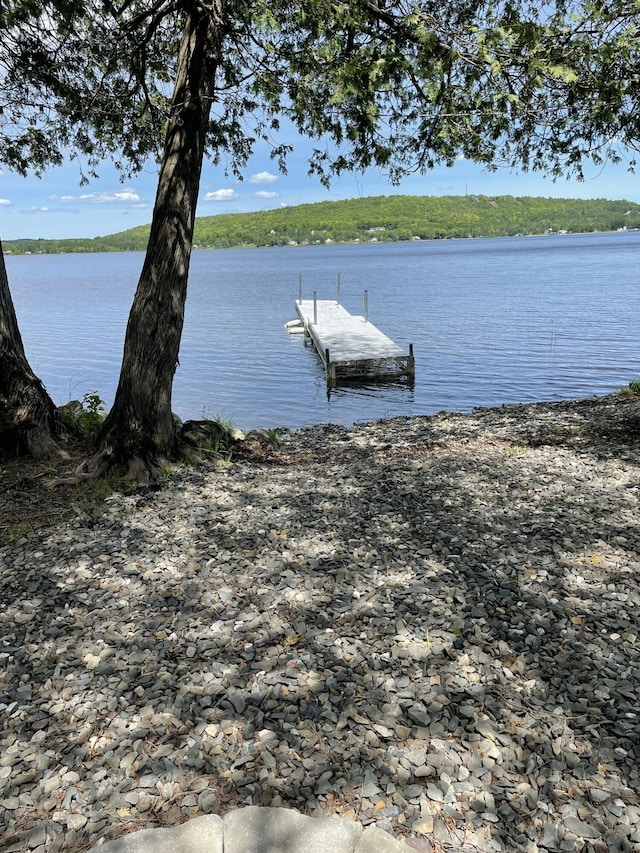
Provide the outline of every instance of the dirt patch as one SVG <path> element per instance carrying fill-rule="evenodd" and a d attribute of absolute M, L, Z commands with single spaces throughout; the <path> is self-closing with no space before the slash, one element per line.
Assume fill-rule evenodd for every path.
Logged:
<path fill-rule="evenodd" d="M 15 460 L 0 463 L 0 546 L 13 543 L 30 533 L 79 517 L 84 517 L 103 501 L 106 496 L 114 491 L 114 484 L 106 481 L 81 483 L 76 486 L 55 487 L 51 484 L 57 479 L 68 477 L 80 462 L 84 455 L 79 448 L 66 452 L 65 458 L 40 462 L 29 460 Z"/>

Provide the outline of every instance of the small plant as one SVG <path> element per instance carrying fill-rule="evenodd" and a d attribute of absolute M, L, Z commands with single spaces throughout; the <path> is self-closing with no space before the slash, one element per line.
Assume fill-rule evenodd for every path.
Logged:
<path fill-rule="evenodd" d="M 13 525 L 10 525 L 6 531 L 6 542 L 9 544 L 15 544 L 29 532 L 31 526 L 26 522 L 21 522 Z"/>
<path fill-rule="evenodd" d="M 507 447 L 507 455 L 513 457 L 517 457 L 522 456 L 527 454 L 527 448 L 522 446 L 516 445 Z"/>
<path fill-rule="evenodd" d="M 18 459 L 10 459 L 4 466 L 1 473 L 8 475 L 16 475 L 19 471 L 20 463 Z"/>
<path fill-rule="evenodd" d="M 69 493 L 72 497 L 72 502 L 75 508 L 85 514 L 89 514 L 100 506 L 106 498 L 123 489 L 122 482 L 125 473 L 123 468 L 116 467 L 106 475 L 98 478 L 88 478 L 72 485 Z"/>
<path fill-rule="evenodd" d="M 271 442 L 275 447 L 279 447 L 283 443 L 283 438 L 280 432 L 276 429 L 267 429 L 266 432 Z"/>
<path fill-rule="evenodd" d="M 219 414 L 215 419 L 209 419 L 201 421 L 187 421 L 182 428 L 180 437 L 183 444 L 183 458 L 190 464 L 199 464 L 203 458 L 214 459 L 227 462 L 231 460 L 234 442 L 234 428 L 231 420 Z"/>
<path fill-rule="evenodd" d="M 620 392 L 619 392 L 621 396 L 626 397 L 640 397 L 640 380 L 631 380 L 626 387 L 622 388 Z"/>
<path fill-rule="evenodd" d="M 228 434 L 232 431 L 234 427 L 231 418 L 226 416 L 222 414 L 218 414 L 214 419 L 213 417 L 213 422 L 218 426 L 221 431 Z"/>
<path fill-rule="evenodd" d="M 72 437 L 81 440 L 90 440 L 102 424 L 104 417 L 104 402 L 96 392 L 89 392 L 84 395 L 81 401 L 73 401 L 62 406 L 59 410 L 63 424 Z"/>

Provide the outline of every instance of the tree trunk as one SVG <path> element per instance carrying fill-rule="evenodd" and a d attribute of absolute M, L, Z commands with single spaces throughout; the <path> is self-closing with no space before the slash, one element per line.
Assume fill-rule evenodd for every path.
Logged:
<path fill-rule="evenodd" d="M 88 463 L 91 470 L 116 465 L 127 465 L 130 478 L 144 482 L 157 477 L 166 461 L 175 455 L 177 439 L 171 407 L 172 386 L 178 359 L 183 322 L 196 207 L 216 71 L 223 32 L 222 20 L 197 8 L 188 14 L 181 45 L 171 110 L 146 256 L 128 322 L 121 371 L 114 403 L 98 436 L 97 455 Z"/>
<path fill-rule="evenodd" d="M 9 288 L 6 266 L 0 241 L 0 453 L 9 456 L 30 456 L 36 459 L 46 459 L 57 455 L 58 449 L 55 440 L 58 420 L 55 406 L 42 383 L 33 372 L 26 357 Z"/>

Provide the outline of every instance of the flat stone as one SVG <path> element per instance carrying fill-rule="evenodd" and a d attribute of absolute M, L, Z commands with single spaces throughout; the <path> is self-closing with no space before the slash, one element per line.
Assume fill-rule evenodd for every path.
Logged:
<path fill-rule="evenodd" d="M 169 829 L 149 829 L 140 831 L 92 849 L 91 853 L 328 853 L 408 853 L 408 847 L 376 827 L 368 827 L 365 831 L 359 822 L 336 817 L 326 818 L 313 818 L 289 809 L 252 807 L 228 812 L 223 819 L 213 815 L 199 817 Z"/>
<path fill-rule="evenodd" d="M 224 853 L 323 853 L 352 853 L 356 850 L 360 853 L 374 853 L 376 840 L 385 840 L 384 852 L 400 850 L 398 842 L 383 833 L 369 834 L 364 841 L 364 846 L 359 846 L 363 835 L 362 825 L 354 821 L 337 818 L 311 818 L 289 809 L 263 809 L 251 807 L 228 813 L 224 818 Z M 387 840 L 394 846 L 388 846 Z"/>
<path fill-rule="evenodd" d="M 601 833 L 597 829 L 587 822 L 576 817 L 568 816 L 563 819 L 563 823 L 567 830 L 582 838 L 597 838 L 601 837 Z"/>
<path fill-rule="evenodd" d="M 311 818 L 289 809 L 263 809 L 256 806 L 227 813 L 224 818 L 224 853 L 299 853 L 325 853 L 329 851 L 353 851 L 363 832 L 362 825 L 353 821 L 336 818 Z"/>
<path fill-rule="evenodd" d="M 136 832 L 92 849 L 91 853 L 225 853 L 223 842 L 223 820 L 217 815 L 206 815 L 192 820 L 184 824 L 166 829 L 147 829 Z"/>
<path fill-rule="evenodd" d="M 397 841 L 389 834 L 373 826 L 368 826 L 363 832 L 354 849 L 354 853 L 410 853 L 409 848 L 404 844 Z M 333 848 L 325 848 L 325 853 L 327 853 Z M 304 853 L 304 849 L 299 852 Z"/>

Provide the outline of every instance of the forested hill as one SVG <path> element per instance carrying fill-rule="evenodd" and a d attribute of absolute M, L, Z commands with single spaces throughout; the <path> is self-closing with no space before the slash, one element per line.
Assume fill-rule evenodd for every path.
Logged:
<path fill-rule="evenodd" d="M 450 238 L 492 237 L 552 233 L 628 230 L 640 228 L 640 205 L 624 200 L 591 200 L 501 196 L 420 196 L 394 195 L 315 203 L 253 213 L 226 214 L 197 218 L 194 241 L 199 248 L 213 248 L 321 244 L 336 242 L 408 241 Z M 86 239 L 5 241 L 5 253 L 55 253 L 125 251 L 145 250 L 148 237 L 149 226 L 142 226 L 105 237 Z"/>

